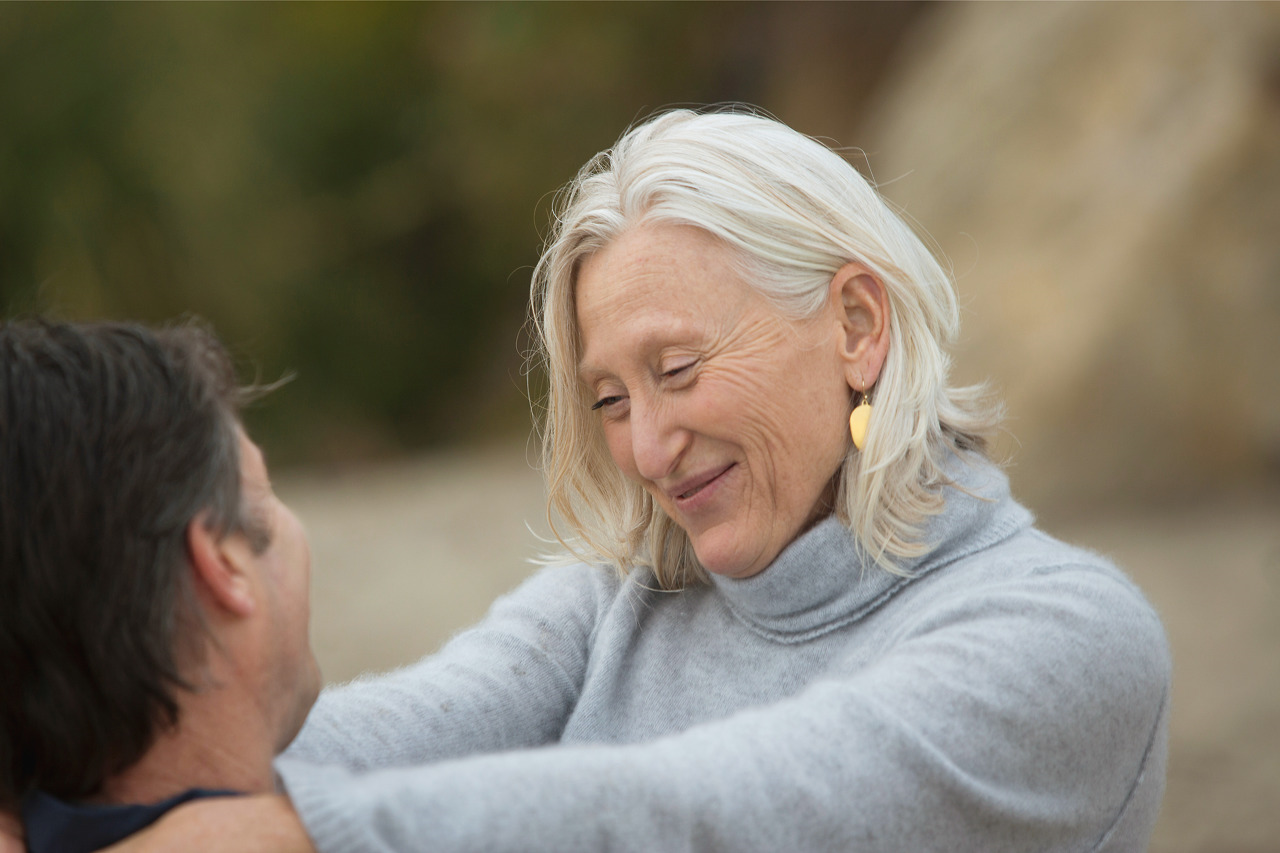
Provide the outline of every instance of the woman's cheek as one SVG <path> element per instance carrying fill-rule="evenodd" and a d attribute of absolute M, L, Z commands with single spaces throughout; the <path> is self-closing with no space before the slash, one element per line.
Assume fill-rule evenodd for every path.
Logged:
<path fill-rule="evenodd" d="M 633 480 L 639 479 L 634 463 L 629 432 L 625 423 L 621 422 L 614 422 L 604 424 L 603 429 L 607 446 L 614 463 L 624 475 Z"/>

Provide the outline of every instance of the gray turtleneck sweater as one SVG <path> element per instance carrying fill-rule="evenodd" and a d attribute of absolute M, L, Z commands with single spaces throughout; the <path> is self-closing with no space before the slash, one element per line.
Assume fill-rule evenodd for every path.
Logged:
<path fill-rule="evenodd" d="M 675 593 L 659 591 L 647 572 L 622 579 L 609 570 L 581 565 L 543 570 L 496 604 L 483 621 L 416 665 L 325 692 L 296 744 L 276 767 L 320 853 L 368 851 L 968 851 L 1134 851 L 1144 849 L 1158 810 L 1164 777 L 1170 661 L 1160 621 L 1136 587 L 1104 560 L 1035 531 L 1029 513 L 1009 498 L 1005 476 L 984 462 L 956 468 L 960 489 L 948 488 L 946 509 L 925 528 L 931 552 L 907 565 L 908 579 L 873 568 L 849 531 L 832 518 L 801 535 L 761 574 L 743 581 L 714 577 L 712 585 Z"/>

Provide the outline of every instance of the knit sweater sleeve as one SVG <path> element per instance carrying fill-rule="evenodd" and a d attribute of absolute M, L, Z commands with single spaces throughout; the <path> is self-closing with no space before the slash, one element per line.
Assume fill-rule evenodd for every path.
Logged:
<path fill-rule="evenodd" d="M 455 636 L 436 654 L 394 672 L 362 679 L 324 691 L 286 756 L 309 762 L 340 765 L 353 770 L 420 764 L 482 752 L 533 746 L 557 740 L 581 688 L 591 638 L 602 603 L 611 598 L 618 582 L 608 571 L 579 564 L 543 570 L 497 601 L 479 624 Z"/>
<path fill-rule="evenodd" d="M 1132 810 L 1144 810 L 1135 823 L 1148 829 L 1159 799 L 1159 783 L 1134 796 L 1145 774 L 1159 775 L 1170 665 L 1160 621 L 1138 593 L 1114 575 L 1084 567 L 1030 575 L 918 609 L 892 640 L 892 648 L 869 667 L 840 667 L 789 698 L 643 743 L 520 749 L 365 774 L 282 759 L 279 768 L 287 790 L 321 853 L 368 851 L 814 851 L 1044 851 L 1125 850 L 1123 828 Z"/>

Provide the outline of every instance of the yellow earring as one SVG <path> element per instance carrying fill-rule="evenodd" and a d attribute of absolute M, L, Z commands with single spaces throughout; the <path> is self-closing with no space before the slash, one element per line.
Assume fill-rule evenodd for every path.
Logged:
<path fill-rule="evenodd" d="M 855 446 L 859 451 L 864 448 L 872 407 L 869 402 L 868 394 L 864 391 L 858 404 L 851 413 L 849 421 L 850 435 Z"/>

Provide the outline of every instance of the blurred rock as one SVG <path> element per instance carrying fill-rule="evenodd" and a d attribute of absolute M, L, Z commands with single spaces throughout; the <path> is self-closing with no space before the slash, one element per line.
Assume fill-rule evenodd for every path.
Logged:
<path fill-rule="evenodd" d="M 934 238 L 955 269 L 965 315 L 956 373 L 961 382 L 992 378 L 1009 402 L 1012 472 L 1020 494 L 1037 508 L 1066 512 L 1087 502 L 1145 499 L 1280 479 L 1280 6 L 1269 4 L 949 4 L 934 8 L 907 37 L 869 114 L 858 120 L 872 169 L 885 194 Z"/>

